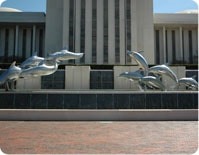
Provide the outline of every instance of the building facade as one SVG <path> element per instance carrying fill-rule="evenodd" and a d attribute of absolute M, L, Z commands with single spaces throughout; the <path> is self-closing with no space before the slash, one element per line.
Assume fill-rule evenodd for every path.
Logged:
<path fill-rule="evenodd" d="M 39 78 L 19 79 L 16 85 L 16 89 L 64 89 L 69 90 L 84 89 L 108 89 L 137 90 L 135 84 L 130 81 L 118 78 L 119 73 L 130 71 L 135 71 L 138 69 L 137 64 L 128 57 L 126 51 L 129 50 L 135 51 L 144 50 L 143 54 L 150 66 L 167 63 L 174 66 L 170 66 L 179 78 L 192 75 L 197 73 L 198 65 L 198 14 L 193 12 L 189 13 L 163 14 L 153 14 L 153 0 L 57 0 L 47 0 L 47 9 L 46 13 L 34 12 L 22 12 L 19 10 L 8 8 L 0 8 L 0 67 L 6 69 L 14 60 L 19 64 L 32 55 L 33 52 L 38 51 L 39 55 L 45 57 L 48 53 L 52 53 L 67 47 L 69 51 L 80 53 L 84 53 L 84 57 L 79 60 L 72 61 L 68 61 L 66 65 L 61 66 L 57 72 L 52 75 Z M 164 76 L 163 80 L 164 84 L 168 84 L 167 88 L 172 85 L 172 81 Z M 196 72 L 189 74 L 187 70 L 192 65 Z"/>
<path fill-rule="evenodd" d="M 127 57 L 126 50 L 132 50 L 136 51 L 141 50 L 145 50 L 144 56 L 147 57 L 150 64 L 154 64 L 154 57 L 153 14 L 153 0 L 80 0 L 61 0 L 57 1 L 51 0 L 47 0 L 46 32 L 46 49 L 45 47 L 46 52 L 59 50 L 64 47 L 66 47 L 71 51 L 80 52 L 85 53 L 85 57 L 80 60 L 80 62 L 72 62 L 72 63 L 95 64 L 112 64 L 110 65 L 118 64 L 122 65 L 131 63 L 131 60 Z"/>
<path fill-rule="evenodd" d="M 32 55 L 32 53 L 36 51 L 38 52 L 40 56 L 44 56 L 45 40 L 45 15 L 44 13 L 40 13 L 22 12 L 19 10 L 14 9 L 10 8 L 0 8 L 0 64 L 2 65 L 16 61 L 20 63 Z"/>
<path fill-rule="evenodd" d="M 188 12 L 190 13 L 183 12 L 182 13 L 170 14 L 154 14 L 154 43 L 155 51 L 155 64 L 161 64 L 167 62 L 171 64 L 185 64 L 183 65 L 192 64 L 198 64 L 198 14 L 194 12 Z"/>

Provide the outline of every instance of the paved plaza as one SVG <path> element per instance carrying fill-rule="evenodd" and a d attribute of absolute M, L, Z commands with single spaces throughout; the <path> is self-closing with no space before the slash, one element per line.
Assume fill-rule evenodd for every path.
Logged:
<path fill-rule="evenodd" d="M 0 147 L 3 152 L 7 154 L 192 154 L 196 152 L 198 148 L 198 121 L 152 121 L 124 121 L 120 122 L 92 121 L 65 121 L 59 122 L 45 121 L 47 122 L 39 121 L 0 121 Z"/>

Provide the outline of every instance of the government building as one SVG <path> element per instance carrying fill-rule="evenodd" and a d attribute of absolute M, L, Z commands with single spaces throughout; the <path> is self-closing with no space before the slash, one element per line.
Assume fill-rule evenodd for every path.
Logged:
<path fill-rule="evenodd" d="M 68 90 L 93 89 L 136 89 L 133 83 L 124 79 L 118 78 L 119 74 L 126 71 L 136 71 L 138 68 L 136 63 L 127 56 L 127 50 L 136 51 L 144 50 L 143 55 L 150 66 L 168 63 L 179 78 L 187 76 L 192 76 L 192 74 L 198 74 L 198 11 L 190 10 L 172 14 L 153 14 L 153 0 L 56 0 L 47 0 L 46 9 L 46 13 L 42 12 L 24 12 L 11 8 L 0 7 L 0 67 L 4 69 L 8 68 L 11 63 L 16 60 L 18 65 L 33 54 L 36 50 L 40 56 L 46 57 L 48 53 L 53 53 L 62 49 L 66 48 L 70 51 L 78 53 L 84 53 L 84 57 L 78 60 L 70 60 L 64 65 L 60 65 L 58 71 L 52 75 L 39 78 L 27 79 L 19 79 L 16 84 L 16 89 L 64 89 Z"/>

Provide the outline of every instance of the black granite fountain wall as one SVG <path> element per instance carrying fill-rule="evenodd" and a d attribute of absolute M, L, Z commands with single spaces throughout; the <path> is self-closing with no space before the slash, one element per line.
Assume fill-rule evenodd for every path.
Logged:
<path fill-rule="evenodd" d="M 86 92 L 82 91 L 82 92 L 77 91 L 76 93 L 66 92 L 59 93 L 47 92 L 40 93 L 40 92 L 23 93 L 1 92 L 0 95 L 0 109 L 198 109 L 198 92 L 135 92 L 137 93 L 131 92 L 120 92 L 122 93 L 114 92 L 90 92 Z"/>

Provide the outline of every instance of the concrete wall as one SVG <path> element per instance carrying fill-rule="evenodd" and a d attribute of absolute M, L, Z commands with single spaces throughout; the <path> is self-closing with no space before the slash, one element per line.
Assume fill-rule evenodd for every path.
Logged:
<path fill-rule="evenodd" d="M 66 66 L 65 69 L 65 89 L 78 89 L 76 90 L 85 89 L 89 89 L 90 85 L 90 66 Z"/>
<path fill-rule="evenodd" d="M 20 90 L 24 90 L 37 89 L 41 89 L 41 77 L 36 77 L 38 78 L 34 78 L 22 79 L 18 79 L 16 85 L 16 89 Z"/>

